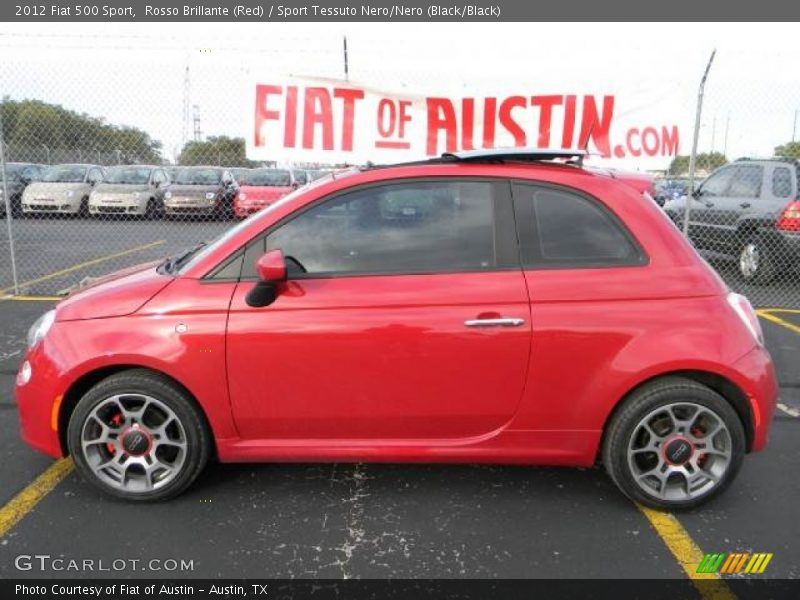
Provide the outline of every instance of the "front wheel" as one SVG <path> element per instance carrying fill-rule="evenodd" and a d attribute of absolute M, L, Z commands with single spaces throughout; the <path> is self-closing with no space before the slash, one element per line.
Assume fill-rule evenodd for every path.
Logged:
<path fill-rule="evenodd" d="M 69 421 L 68 432 L 68 445 L 77 469 L 86 480 L 110 495 L 130 501 L 156 501 L 168 499 L 182 492 L 194 481 L 206 464 L 210 451 L 210 437 L 198 409 L 184 391 L 166 378 L 146 370 L 135 369 L 113 375 L 94 386 L 79 402 Z"/>
<path fill-rule="evenodd" d="M 648 384 L 630 396 L 611 419 L 606 431 L 602 454 L 604 466 L 615 484 L 632 500 L 658 509 L 689 509 L 706 502 L 730 484 L 740 468 L 746 448 L 746 439 L 742 423 L 732 406 L 716 392 L 694 381 L 678 377 L 669 377 Z"/>

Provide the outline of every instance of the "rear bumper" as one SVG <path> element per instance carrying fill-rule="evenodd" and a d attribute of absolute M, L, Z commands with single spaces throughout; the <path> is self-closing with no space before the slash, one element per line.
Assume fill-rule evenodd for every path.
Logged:
<path fill-rule="evenodd" d="M 774 413 L 779 395 L 779 389 L 772 361 L 768 351 L 762 347 L 757 347 L 736 362 L 733 368 L 737 375 L 737 383 L 747 397 L 753 429 L 753 437 L 751 447 L 751 451 L 758 451 L 764 448 L 767 443 Z"/>

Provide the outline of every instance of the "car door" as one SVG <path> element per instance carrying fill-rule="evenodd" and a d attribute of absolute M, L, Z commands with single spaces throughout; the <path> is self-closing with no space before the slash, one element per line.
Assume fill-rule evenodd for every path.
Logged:
<path fill-rule="evenodd" d="M 660 318 L 641 299 L 659 289 L 659 282 L 647 277 L 648 258 L 624 224 L 598 199 L 571 189 L 553 185 L 518 182 L 512 187 L 524 274 L 531 298 L 532 347 L 526 394 L 518 420 L 532 428 L 566 432 L 596 430 L 599 404 L 592 400 L 606 385 L 622 350 L 637 334 L 642 322 Z"/>
<path fill-rule="evenodd" d="M 517 253 L 508 181 L 437 179 L 394 182 L 363 187 L 330 197 L 282 223 L 247 247 L 241 281 L 232 298 L 227 335 L 227 360 L 232 405 L 238 429 L 244 438 L 323 440 L 377 440 L 412 443 L 424 440 L 455 440 L 493 434 L 513 418 L 522 394 L 530 348 L 529 300 Z M 266 249 L 281 248 L 289 267 L 289 280 L 275 302 L 264 308 L 250 308 L 244 299 L 255 283 L 253 263 Z"/>
<path fill-rule="evenodd" d="M 726 194 L 716 199 L 716 219 L 714 224 L 715 240 L 715 247 L 725 252 L 732 252 L 737 253 L 742 242 L 739 238 L 738 228 L 741 221 L 750 219 L 763 208 L 764 202 L 762 198 L 763 182 L 765 174 L 763 165 L 757 164 L 736 164 Z"/>
<path fill-rule="evenodd" d="M 687 196 L 687 201 L 690 211 L 689 237 L 696 247 L 705 249 L 718 250 L 720 238 L 721 208 L 725 203 L 731 181 L 736 169 L 735 165 L 727 165 L 716 170 L 697 188 L 694 198 Z"/>

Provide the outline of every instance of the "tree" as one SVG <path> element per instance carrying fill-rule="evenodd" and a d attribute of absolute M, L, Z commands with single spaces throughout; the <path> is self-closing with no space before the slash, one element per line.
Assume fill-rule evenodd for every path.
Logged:
<path fill-rule="evenodd" d="M 713 152 L 709 153 L 699 153 L 696 157 L 696 168 L 699 170 L 711 171 L 727 163 L 728 159 L 725 155 L 719 152 Z M 685 155 L 679 155 L 674 158 L 670 165 L 668 172 L 671 175 L 684 175 L 688 174 L 690 157 Z"/>
<path fill-rule="evenodd" d="M 161 143 L 142 130 L 132 127 L 111 125 L 98 118 L 66 109 L 60 106 L 36 100 L 14 101 L 5 96 L 0 104 L 2 112 L 3 134 L 10 160 L 58 163 L 63 162 L 92 162 L 108 164 L 125 163 L 162 163 Z"/>
<path fill-rule="evenodd" d="M 792 141 L 779 146 L 775 147 L 774 152 L 776 156 L 784 157 L 789 158 L 800 159 L 800 142 Z"/>
<path fill-rule="evenodd" d="M 178 159 L 178 164 L 187 166 L 198 165 L 212 165 L 230 167 L 252 167 L 257 166 L 256 162 L 247 159 L 244 138 L 233 138 L 226 136 L 213 136 L 204 141 L 190 141 L 183 148 Z"/>

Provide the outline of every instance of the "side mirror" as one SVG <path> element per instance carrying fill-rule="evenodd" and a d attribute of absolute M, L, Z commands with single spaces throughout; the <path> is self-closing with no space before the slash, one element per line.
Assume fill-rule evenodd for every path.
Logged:
<path fill-rule="evenodd" d="M 294 181 L 293 183 L 292 181 L 291 188 L 294 189 L 298 189 L 299 185 L 300 184 L 296 181 Z"/>
<path fill-rule="evenodd" d="M 693 190 L 691 196 L 696 199 L 700 198 L 703 194 L 702 187 L 698 187 Z"/>
<path fill-rule="evenodd" d="M 256 261 L 256 271 L 260 281 L 250 290 L 245 299 L 249 307 L 264 307 L 273 303 L 277 298 L 279 287 L 287 279 L 287 270 L 283 253 L 279 248 L 267 252 Z"/>

